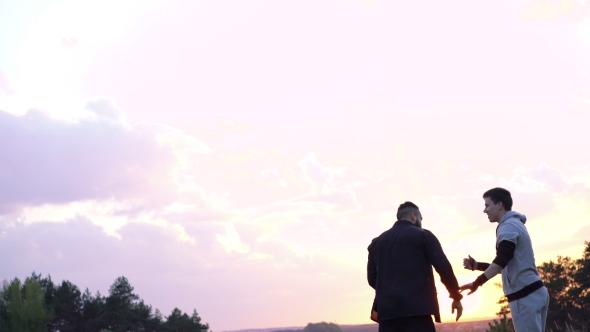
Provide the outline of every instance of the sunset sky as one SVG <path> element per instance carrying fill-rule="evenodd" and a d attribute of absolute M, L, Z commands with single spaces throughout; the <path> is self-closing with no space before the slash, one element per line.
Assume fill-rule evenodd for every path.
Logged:
<path fill-rule="evenodd" d="M 470 254 L 477 260 L 490 262 L 494 258 L 495 228 L 483 213 L 482 192 L 499 185 L 513 192 L 514 210 L 526 214 L 538 265 L 562 254 L 579 258 L 590 235 L 590 7 L 586 0 L 424 1 L 347 0 L 281 1 L 111 0 L 0 0 L 0 279 L 24 278 L 34 271 L 105 294 L 117 276 L 126 276 L 140 297 L 167 316 L 175 306 L 192 313 L 193 307 L 213 331 L 305 325 L 321 321 L 349 324 L 370 323 L 369 313 L 374 293 L 366 281 L 367 245 L 394 223 L 397 206 L 408 199 L 419 205 L 424 216 L 423 225 L 439 238 L 461 284 L 473 281 L 478 273 L 462 269 L 462 258 Z M 501 291 L 492 285 L 498 277 L 464 300 L 464 320 L 494 316 Z M 447 290 L 437 283 L 443 321 L 453 321 Z"/>

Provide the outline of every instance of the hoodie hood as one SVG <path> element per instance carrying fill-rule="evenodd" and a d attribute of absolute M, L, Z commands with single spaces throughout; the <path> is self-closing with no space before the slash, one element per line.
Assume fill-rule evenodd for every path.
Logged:
<path fill-rule="evenodd" d="M 514 211 L 508 211 L 502 218 L 499 224 L 501 224 L 505 221 L 511 218 L 515 218 L 519 220 L 524 224 L 525 224 L 527 219 L 525 215 L 519 213 Z"/>

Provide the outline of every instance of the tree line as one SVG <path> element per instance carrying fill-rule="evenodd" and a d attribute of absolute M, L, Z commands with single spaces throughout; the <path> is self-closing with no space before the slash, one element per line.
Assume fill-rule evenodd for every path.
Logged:
<path fill-rule="evenodd" d="M 321 323 L 308 323 L 308 325 L 301 330 L 281 330 L 271 331 L 274 332 L 342 332 L 342 329 L 337 324 L 333 323 L 319 322 Z"/>
<path fill-rule="evenodd" d="M 537 269 L 548 291 L 550 298 L 546 326 L 546 331 L 579 331 L 590 332 L 590 242 L 585 242 L 585 248 L 581 258 L 577 259 L 567 257 L 558 256 L 556 261 L 543 262 Z M 489 332 L 509 332 L 514 331 L 512 323 L 507 316 L 510 312 L 506 297 L 501 297 L 497 303 L 501 305 L 500 310 L 497 314 L 503 318 L 499 321 L 495 321 L 490 326 Z"/>
<path fill-rule="evenodd" d="M 66 280 L 56 285 L 49 275 L 45 278 L 34 272 L 22 282 L 17 278 L 10 281 L 4 281 L 0 290 L 0 332 L 126 332 L 135 331 L 158 332 L 209 332 L 209 324 L 203 324 L 195 309 L 191 316 L 176 308 L 165 318 L 158 309 L 154 310 L 134 293 L 134 289 L 124 276 L 118 277 L 110 287 L 108 296 L 102 296 L 99 291 L 93 296 L 87 287 L 83 294 L 76 285 Z"/>
<path fill-rule="evenodd" d="M 22 282 L 17 277 L 10 281 L 4 281 L 0 290 L 0 332 L 127 332 L 135 331 L 158 332 L 209 332 L 209 324 L 203 324 L 195 309 L 191 315 L 176 308 L 166 317 L 139 298 L 127 279 L 123 276 L 117 278 L 110 287 L 108 296 L 102 296 L 99 291 L 93 296 L 87 287 L 83 294 L 76 285 L 66 280 L 57 285 L 52 281 L 51 276 L 44 277 L 34 272 Z M 545 262 L 537 267 L 550 296 L 547 324 L 547 331 L 590 331 L 590 242 L 586 242 L 582 257 L 578 259 L 558 256 L 556 261 Z M 506 317 L 510 312 L 506 299 L 502 297 L 498 303 L 502 306 L 497 314 L 504 318 L 490 325 L 490 331 L 511 331 L 512 324 Z M 339 332 L 339 328 L 336 324 L 323 322 L 315 324 L 309 323 L 302 332 Z"/>

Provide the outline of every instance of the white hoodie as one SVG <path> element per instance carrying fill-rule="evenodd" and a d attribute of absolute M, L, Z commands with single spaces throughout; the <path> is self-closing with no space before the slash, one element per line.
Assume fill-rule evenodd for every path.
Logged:
<path fill-rule="evenodd" d="M 501 220 L 496 231 L 496 247 L 502 241 L 507 240 L 516 244 L 514 256 L 502 270 L 502 278 L 503 290 L 505 295 L 511 294 L 536 281 L 541 280 L 536 268 L 531 239 L 525 226 L 526 216 L 514 211 L 508 211 Z"/>

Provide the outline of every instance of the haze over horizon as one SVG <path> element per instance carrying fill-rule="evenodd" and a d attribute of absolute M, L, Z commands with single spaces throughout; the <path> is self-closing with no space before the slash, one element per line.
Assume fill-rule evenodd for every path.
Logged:
<path fill-rule="evenodd" d="M 514 210 L 526 214 L 538 265 L 559 255 L 579 257 L 590 234 L 590 133 L 590 10 L 586 0 L 473 1 L 266 1 L 112 0 L 92 1 L 56 0 L 0 1 L 0 279 L 24 278 L 34 271 L 106 294 L 114 279 L 123 274 L 143 300 L 167 315 L 175 306 L 188 313 L 195 309 L 213 331 L 304 325 L 310 322 L 367 323 L 374 293 L 366 281 L 367 247 L 372 239 L 393 225 L 397 206 L 408 199 L 422 208 L 423 226 L 439 238 L 461 284 L 471 282 L 478 274 L 462 268 L 462 259 L 469 254 L 477 260 L 490 262 L 494 256 L 495 227 L 483 213 L 482 192 L 499 185 L 513 192 Z M 464 320 L 494 316 L 501 291 L 492 285 L 499 277 L 463 300 Z M 446 288 L 436 280 L 443 323 L 454 321 Z"/>

